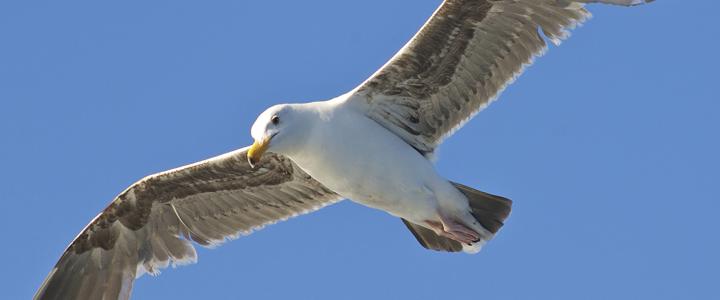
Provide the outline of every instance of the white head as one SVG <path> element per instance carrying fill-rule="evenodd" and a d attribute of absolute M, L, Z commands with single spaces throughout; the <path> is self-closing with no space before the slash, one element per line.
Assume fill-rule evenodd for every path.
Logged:
<path fill-rule="evenodd" d="M 254 144 L 250 148 L 247 155 L 249 164 L 254 167 L 261 159 L 263 154 L 268 151 L 281 154 L 286 154 L 301 144 L 304 138 L 304 134 L 307 130 L 306 125 L 308 123 L 303 121 L 306 114 L 300 105 L 286 104 L 272 106 L 261 114 L 257 118 L 251 129 L 251 134 L 254 140 Z"/>

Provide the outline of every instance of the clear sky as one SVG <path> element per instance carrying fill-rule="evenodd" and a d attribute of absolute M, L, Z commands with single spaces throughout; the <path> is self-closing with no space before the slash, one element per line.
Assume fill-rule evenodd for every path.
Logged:
<path fill-rule="evenodd" d="M 682 1 L 660 0 L 646 7 L 626 8 L 591 5 L 595 17 L 558 48 L 553 47 L 492 105 L 445 143 L 439 152 L 438 171 L 449 179 L 513 199 L 515 209 L 501 233 L 478 255 L 435 253 L 422 248 L 398 219 L 348 201 L 271 227 L 212 250 L 200 249 L 198 264 L 140 278 L 135 284 L 134 299 L 717 299 L 720 274 L 720 191 L 720 99 L 717 76 L 720 29 L 716 21 L 720 3 L 713 0 Z M 0 7 L 0 202 L 3 267 L 0 271 L 4 299 L 29 299 L 72 238 L 119 192 L 141 177 L 250 144 L 249 128 L 257 114 L 273 103 L 329 99 L 352 88 L 381 66 L 421 25 L 438 4 L 439 0 L 187 1 L 40 1 L 1 1 Z"/>

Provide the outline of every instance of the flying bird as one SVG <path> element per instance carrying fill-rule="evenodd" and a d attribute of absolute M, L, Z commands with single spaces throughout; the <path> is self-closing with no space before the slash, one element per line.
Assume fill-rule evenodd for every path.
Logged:
<path fill-rule="evenodd" d="M 488 104 L 547 48 L 546 40 L 557 44 L 567 36 L 570 30 L 591 16 L 584 6 L 587 2 L 632 6 L 653 0 L 445 0 L 414 37 L 378 71 L 353 90 L 328 101 L 275 105 L 260 114 L 251 129 L 254 145 L 190 165 L 145 177 L 122 192 L 96 217 L 73 240 L 37 291 L 34 299 L 129 299 L 135 279 L 146 273 L 156 274 L 167 265 L 196 262 L 196 253 L 191 242 L 206 246 L 213 246 L 282 220 L 311 212 L 346 198 L 400 218 L 423 247 L 439 251 L 475 253 L 498 233 L 511 210 L 511 200 L 444 179 L 436 172 L 431 158 L 441 142 Z"/>

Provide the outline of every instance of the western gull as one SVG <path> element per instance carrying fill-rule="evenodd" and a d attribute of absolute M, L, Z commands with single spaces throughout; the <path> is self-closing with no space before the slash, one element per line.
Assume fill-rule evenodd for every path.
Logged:
<path fill-rule="evenodd" d="M 156 274 L 167 265 L 195 262 L 196 254 L 192 241 L 204 246 L 212 246 L 288 218 L 313 211 L 344 199 L 385 211 L 400 218 L 424 248 L 441 251 L 475 253 L 498 232 L 511 210 L 511 200 L 449 181 L 438 175 L 430 158 L 441 142 L 488 104 L 528 65 L 547 48 L 546 39 L 557 44 L 568 35 L 567 31 L 591 16 L 584 6 L 587 2 L 632 6 L 653 0 L 446 0 L 408 43 L 377 72 L 352 91 L 327 101 L 273 106 L 259 116 L 251 128 L 254 145 L 210 159 L 143 178 L 118 195 L 70 244 L 37 292 L 34 299 L 129 299 L 135 279 L 146 273 Z"/>

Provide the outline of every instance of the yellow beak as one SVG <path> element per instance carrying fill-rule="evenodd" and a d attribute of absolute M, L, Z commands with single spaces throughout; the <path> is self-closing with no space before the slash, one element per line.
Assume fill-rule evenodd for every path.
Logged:
<path fill-rule="evenodd" d="M 261 141 L 256 140 L 247 152 L 247 156 L 248 162 L 253 169 L 256 164 L 260 162 L 262 156 L 266 151 L 269 145 L 270 138 L 266 138 Z"/>

